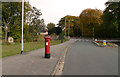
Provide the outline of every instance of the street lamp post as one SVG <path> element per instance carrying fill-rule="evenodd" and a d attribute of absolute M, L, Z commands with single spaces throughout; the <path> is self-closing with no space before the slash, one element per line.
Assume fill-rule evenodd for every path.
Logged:
<path fill-rule="evenodd" d="M 22 35 L 21 44 L 22 42 L 21 47 L 21 54 L 23 54 L 23 31 L 24 19 L 24 0 L 22 0 Z"/>
<path fill-rule="evenodd" d="M 82 39 L 83 37 L 83 23 L 82 25 Z"/>
<path fill-rule="evenodd" d="M 69 19 L 68 31 L 68 40 L 70 38 L 69 34 L 70 26 L 70 21 Z"/>
<path fill-rule="evenodd" d="M 65 18 L 65 40 L 66 38 L 66 16 Z"/>

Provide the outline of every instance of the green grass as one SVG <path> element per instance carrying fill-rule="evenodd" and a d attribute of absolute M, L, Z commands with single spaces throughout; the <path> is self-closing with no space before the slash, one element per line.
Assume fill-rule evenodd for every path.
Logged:
<path fill-rule="evenodd" d="M 21 50 L 21 43 L 14 43 L 16 44 L 4 45 L 3 43 L 2 48 L 2 59 L 3 57 L 12 56 L 18 54 L 20 54 Z M 44 43 L 45 45 L 44 41 L 40 41 L 38 42 L 32 42 L 24 43 L 24 52 L 26 52 L 38 49 L 43 48 L 44 48 Z M 62 42 L 59 40 L 51 40 L 51 46 L 54 45 L 59 44 Z M 67 41 L 69 40 L 64 40 L 64 42 Z"/>
<path fill-rule="evenodd" d="M 0 26 L 0 59 L 1 57 L 1 52 L 2 46 L 1 48 L 2 39 L 1 41 L 2 35 L 2 31 Z"/>
<path fill-rule="evenodd" d="M 98 43 L 101 45 L 103 45 L 103 43 Z"/>
<path fill-rule="evenodd" d="M 0 38 L 3 38 L 2 37 L 2 30 L 0 26 Z M 1 40 L 2 39 L 0 39 L 0 40 Z"/>

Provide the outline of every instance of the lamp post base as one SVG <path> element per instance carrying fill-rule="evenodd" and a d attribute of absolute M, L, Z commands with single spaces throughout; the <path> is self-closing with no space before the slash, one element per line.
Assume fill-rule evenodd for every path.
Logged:
<path fill-rule="evenodd" d="M 21 54 L 23 54 L 23 51 L 21 51 Z"/>

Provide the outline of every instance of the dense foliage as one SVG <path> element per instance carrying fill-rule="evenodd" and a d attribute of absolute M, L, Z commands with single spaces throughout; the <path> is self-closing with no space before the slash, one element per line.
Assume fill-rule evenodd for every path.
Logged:
<path fill-rule="evenodd" d="M 80 22 L 82 26 L 82 34 L 83 32 L 82 36 L 85 37 L 94 37 L 93 34 L 96 36 L 97 36 L 97 34 L 101 25 L 102 21 L 101 17 L 102 15 L 102 11 L 97 9 L 86 9 L 84 10 L 83 10 L 79 17 L 80 18 Z"/>
<path fill-rule="evenodd" d="M 2 24 L 2 3 L 0 1 L 0 27 Z"/>
<path fill-rule="evenodd" d="M 77 37 L 81 35 L 81 30 L 80 30 L 80 27 L 81 26 L 79 21 L 79 17 L 75 17 L 75 16 L 69 16 L 70 15 L 66 16 L 60 19 L 59 23 L 58 24 L 59 27 L 61 27 L 65 34 L 65 29 L 66 29 L 66 35 L 68 35 L 68 32 L 69 32 L 69 35 L 72 37 L 72 36 L 77 36 Z M 65 24 L 66 24 L 66 28 L 65 28 Z M 66 20 L 65 20 L 66 19 Z M 69 30 L 69 31 L 68 31 Z"/>
<path fill-rule="evenodd" d="M 103 21 L 102 26 L 100 32 L 101 30 L 100 35 L 101 37 L 108 38 L 120 38 L 120 2 L 106 2 L 106 8 L 104 12 L 103 13 L 102 17 Z"/>
<path fill-rule="evenodd" d="M 58 35 L 62 32 L 62 28 L 60 27 L 55 27 L 55 24 L 53 23 L 48 23 L 47 26 L 49 36 L 50 35 L 56 33 L 54 34 Z"/>
<path fill-rule="evenodd" d="M 102 11 L 97 9 L 93 9 L 87 8 L 89 9 L 85 9 L 80 13 L 79 17 L 71 16 L 68 15 L 60 19 L 59 24 L 58 22 L 59 27 L 61 27 L 64 32 L 64 34 L 66 30 L 66 34 L 68 37 L 68 32 L 69 32 L 71 37 L 77 37 L 75 36 L 80 37 L 80 36 L 85 37 L 89 37 L 93 38 L 91 37 L 98 38 L 120 38 L 120 2 L 109 2 L 109 1 L 105 3 L 106 7 L 104 11 Z M 66 24 L 66 28 L 65 25 L 65 23 Z M 66 23 L 65 22 L 66 20 Z M 69 30 L 71 31 L 68 31 Z"/>
<path fill-rule="evenodd" d="M 82 11 L 79 16 L 72 16 L 68 15 L 64 17 L 61 18 L 58 23 L 56 28 L 54 23 L 48 23 L 47 26 L 49 34 L 54 34 L 60 35 L 60 33 L 65 34 L 65 30 L 66 32 L 66 36 L 68 36 L 68 34 L 72 37 L 81 37 L 79 36 L 86 37 L 104 38 L 120 38 L 120 2 L 107 2 L 105 3 L 106 7 L 104 11 L 103 11 L 96 9 L 91 9 L 89 8 Z M 2 36 L 5 40 L 7 43 L 7 38 L 9 37 L 13 37 L 15 41 L 16 41 L 20 42 L 21 38 L 21 29 L 22 23 L 21 25 L 22 19 L 22 3 L 20 2 L 2 2 L 2 7 L 1 4 L 0 2 L 0 21 L 0 26 L 2 26 Z M 45 26 L 44 19 L 42 19 L 40 18 L 42 14 L 40 10 L 36 8 L 31 6 L 28 2 L 25 2 L 24 11 L 24 41 L 33 41 L 38 38 L 39 34 L 42 32 L 44 32 L 46 27 Z M 1 18 L 2 15 L 2 19 Z M 1 9 L 2 8 L 2 11 Z"/>
<path fill-rule="evenodd" d="M 22 23 L 21 25 L 22 19 L 22 3 L 20 2 L 2 2 L 2 31 L 3 29 L 2 34 L 4 39 L 5 38 L 6 43 L 7 42 L 7 38 L 9 37 L 13 37 L 15 41 L 16 41 L 20 42 L 21 38 L 21 29 Z M 39 18 L 41 17 L 40 16 L 43 14 L 36 8 L 31 6 L 28 2 L 24 2 L 24 40 L 27 41 L 32 41 L 37 37 L 37 33 L 38 34 L 45 29 L 45 27 L 44 20 Z"/>

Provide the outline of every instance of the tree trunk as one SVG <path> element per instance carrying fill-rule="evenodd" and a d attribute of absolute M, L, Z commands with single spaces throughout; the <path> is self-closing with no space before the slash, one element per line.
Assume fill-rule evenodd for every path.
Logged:
<path fill-rule="evenodd" d="M 5 42 L 7 42 L 7 34 L 8 32 L 6 30 L 5 35 Z"/>

